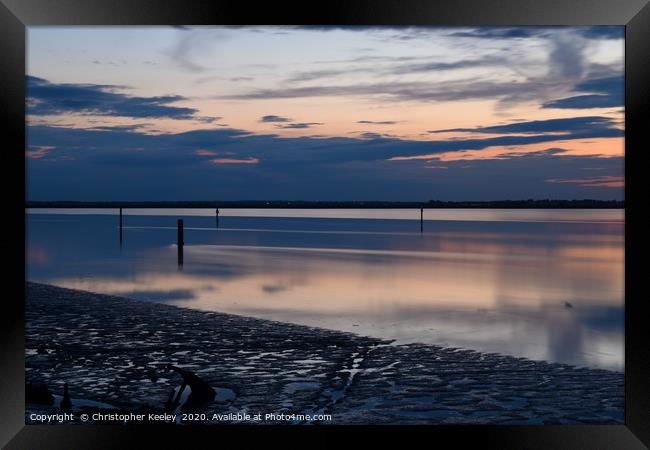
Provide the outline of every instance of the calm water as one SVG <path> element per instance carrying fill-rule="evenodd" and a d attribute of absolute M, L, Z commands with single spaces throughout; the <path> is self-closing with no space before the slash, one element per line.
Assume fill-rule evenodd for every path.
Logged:
<path fill-rule="evenodd" d="M 354 332 L 404 342 L 423 342 L 614 370 L 623 370 L 624 264 L 624 213 L 620 210 L 425 210 L 424 233 L 420 233 L 419 210 L 230 210 L 221 210 L 218 227 L 212 210 L 125 210 L 123 240 L 120 246 L 116 210 L 29 210 L 27 216 L 27 272 L 29 280 L 207 310 L 221 311 Z M 177 265 L 176 218 L 185 219 L 184 266 Z"/>

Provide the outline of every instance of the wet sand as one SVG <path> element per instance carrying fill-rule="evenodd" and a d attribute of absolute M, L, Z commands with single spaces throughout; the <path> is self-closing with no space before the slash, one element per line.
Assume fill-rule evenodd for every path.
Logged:
<path fill-rule="evenodd" d="M 200 311 L 152 302 L 133 300 L 28 282 L 26 288 L 26 381 L 47 386 L 59 402 L 64 383 L 69 383 L 74 411 L 109 410 L 124 412 L 161 411 L 172 390 L 180 385 L 180 377 L 165 368 L 169 363 L 193 372 L 216 390 L 216 399 L 199 411 L 209 414 L 330 414 L 331 420 L 319 423 L 352 424 L 441 424 L 456 423 L 529 424 L 623 424 L 624 373 L 584 368 L 430 345 L 394 345 L 387 341 L 341 332 L 227 314 Z M 58 407 L 26 404 L 26 423 L 31 413 L 56 412 Z M 235 419 L 217 423 L 242 423 Z M 306 423 L 300 420 L 289 420 L 285 423 Z"/>

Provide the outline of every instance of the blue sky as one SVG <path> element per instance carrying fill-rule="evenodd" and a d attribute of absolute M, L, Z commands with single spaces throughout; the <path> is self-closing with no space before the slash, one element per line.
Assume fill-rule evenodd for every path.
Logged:
<path fill-rule="evenodd" d="M 426 28 L 422 27 L 32 27 L 28 29 L 27 106 L 27 195 L 29 200 L 477 200 L 541 198 L 622 199 L 624 182 L 623 27 Z"/>

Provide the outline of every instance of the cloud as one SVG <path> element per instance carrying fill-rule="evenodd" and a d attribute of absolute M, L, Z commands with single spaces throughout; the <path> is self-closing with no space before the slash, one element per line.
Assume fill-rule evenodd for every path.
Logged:
<path fill-rule="evenodd" d="M 587 117 L 581 117 L 515 122 L 510 124 L 470 128 L 460 128 L 436 130 L 429 131 L 429 133 L 442 133 L 453 132 L 476 133 L 499 134 L 530 134 L 553 133 L 574 133 L 615 130 L 615 122 L 612 118 L 597 116 L 591 116 Z"/>
<path fill-rule="evenodd" d="M 391 125 L 399 123 L 399 121 L 379 121 L 365 120 L 361 120 L 356 122 L 356 123 L 363 124 L 382 125 Z"/>
<path fill-rule="evenodd" d="M 578 33 L 584 37 L 590 39 L 624 39 L 625 35 L 625 26 L 593 26 L 591 27 L 582 27 L 578 28 Z"/>
<path fill-rule="evenodd" d="M 601 95 L 581 95 L 561 99 L 545 103 L 542 108 L 574 109 L 582 109 L 605 108 L 624 106 L 622 100 L 613 96 Z"/>
<path fill-rule="evenodd" d="M 192 108 L 171 106 L 169 105 L 187 99 L 183 96 L 174 95 L 150 97 L 135 97 L 117 92 L 118 86 L 108 85 L 80 84 L 55 84 L 41 78 L 27 76 L 27 110 L 29 115 L 56 115 L 66 113 L 101 116 L 113 116 L 139 118 L 155 118 L 192 119 L 197 110 Z"/>
<path fill-rule="evenodd" d="M 349 67 L 338 69 L 327 69 L 298 72 L 285 80 L 287 84 L 326 79 L 356 73 L 368 74 L 370 70 L 381 76 L 411 74 L 419 72 L 445 71 L 482 66 L 502 66 L 507 63 L 507 59 L 502 57 L 488 56 L 481 58 L 448 62 L 432 61 L 422 61 L 422 57 L 396 57 L 374 56 L 364 56 L 344 61 L 325 61 L 329 63 L 340 62 L 359 64 L 363 66 Z M 365 63 L 379 64 L 383 63 L 387 65 L 370 68 Z M 405 64 L 406 61 L 420 61 L 416 63 Z"/>
<path fill-rule="evenodd" d="M 52 156 L 51 152 L 57 148 L 54 146 L 41 146 L 33 150 L 27 150 L 25 153 L 26 158 L 33 160 L 38 160 L 44 162 L 71 161 L 75 159 L 72 156 L 61 154 L 57 156 Z"/>
<path fill-rule="evenodd" d="M 427 35 L 434 31 L 446 36 L 457 37 L 465 37 L 481 39 L 521 39 L 539 37 L 546 37 L 560 29 L 575 33 L 588 39 L 622 39 L 624 35 L 624 26 L 618 26 L 498 26 L 464 27 L 425 26 L 361 25 L 351 25 L 347 26 L 333 25 L 307 25 L 303 26 L 291 26 L 292 29 L 327 32 L 338 31 L 377 32 L 386 32 L 397 33 L 405 39 L 414 38 L 423 34 Z"/>
<path fill-rule="evenodd" d="M 592 177 L 573 179 L 567 179 L 555 178 L 544 180 L 548 183 L 555 184 L 573 184 L 585 187 L 610 188 L 620 188 L 624 187 L 624 176 L 598 176 L 596 177 Z"/>
<path fill-rule="evenodd" d="M 311 128 L 312 126 L 323 125 L 323 123 L 313 122 L 305 122 L 301 123 L 295 123 L 283 124 L 285 125 L 280 124 L 276 125 L 276 128 L 287 129 L 302 129 Z"/>
<path fill-rule="evenodd" d="M 427 159 L 442 153 L 471 150 L 482 150 L 491 147 L 509 147 L 540 143 L 578 139 L 623 137 L 623 130 L 604 128 L 603 129 L 583 130 L 568 133 L 548 134 L 520 135 L 509 135 L 486 138 L 470 139 L 462 139 L 447 141 L 431 141 L 427 142 L 427 147 L 419 148 L 412 146 L 415 150 L 408 154 L 406 145 L 401 151 L 394 151 L 395 156 L 388 157 L 392 160 Z M 374 154 L 380 154 L 379 150 Z"/>
<path fill-rule="evenodd" d="M 41 146 L 34 150 L 28 150 L 24 153 L 27 158 L 38 159 L 45 157 L 48 153 L 54 149 L 56 147 L 50 146 Z"/>
<path fill-rule="evenodd" d="M 125 60 L 121 60 L 117 62 L 111 60 L 105 61 L 95 59 L 91 62 L 96 65 L 109 65 L 114 66 L 123 65 L 127 64 Z"/>
<path fill-rule="evenodd" d="M 231 100 L 267 100 L 314 97 L 375 96 L 387 99 L 422 102 L 437 101 L 449 101 L 479 99 L 496 99 L 508 96 L 516 96 L 533 98 L 540 87 L 551 88 L 551 83 L 542 81 L 522 82 L 511 82 L 505 83 L 489 81 L 478 81 L 474 79 L 461 80 L 438 82 L 408 82 L 374 83 L 343 85 L 291 87 L 272 89 L 259 89 L 237 94 L 221 96 L 216 98 Z"/>
<path fill-rule="evenodd" d="M 253 81 L 254 79 L 254 77 L 248 76 L 239 76 L 235 77 L 232 77 L 228 79 L 228 80 L 232 82 L 247 81 Z"/>
<path fill-rule="evenodd" d="M 265 115 L 260 118 L 259 122 L 266 123 L 277 123 L 290 122 L 293 120 L 292 119 L 285 117 L 274 115 Z"/>
<path fill-rule="evenodd" d="M 74 129 L 33 125 L 29 127 L 30 147 L 53 146 L 66 149 L 69 155 L 80 158 L 100 160 L 104 164 L 122 164 L 145 165 L 148 161 L 152 164 L 175 166 L 183 166 L 206 162 L 196 156 L 226 156 L 230 159 L 256 159 L 261 165 L 279 167 L 331 164 L 346 164 L 358 161 L 377 161 L 427 158 L 431 155 L 460 151 L 477 151 L 497 146 L 503 147 L 577 139 L 623 137 L 623 130 L 616 128 L 610 118 L 595 117 L 556 119 L 548 121 L 534 121 L 459 130 L 479 134 L 468 139 L 413 141 L 366 131 L 355 137 L 325 137 L 262 135 L 229 128 L 197 130 L 175 133 L 152 135 L 129 129 L 97 130 Z M 218 152 L 214 148 L 219 148 L 218 155 L 212 155 L 204 152 Z"/>
<path fill-rule="evenodd" d="M 242 93 L 214 97 L 218 99 L 235 100 L 270 100 L 317 97 L 364 97 L 379 101 L 401 101 L 423 103 L 482 100 L 497 101 L 500 106 L 508 106 L 518 103 L 540 103 L 565 86 L 569 89 L 573 82 L 573 78 L 584 72 L 583 68 L 567 68 L 571 59 L 578 59 L 578 56 L 567 56 L 575 53 L 567 52 L 555 55 L 556 61 L 551 64 L 554 73 L 547 76 L 518 80 L 496 81 L 471 78 L 442 81 L 402 81 L 371 83 L 301 86 L 255 89 Z"/>
<path fill-rule="evenodd" d="M 624 26 L 585 26 L 571 27 L 573 26 L 561 27 L 525 26 L 520 27 L 483 27 L 463 30 L 450 33 L 449 36 L 458 37 L 464 37 L 480 39 L 522 39 L 540 37 L 547 37 L 551 35 L 559 29 L 572 32 L 587 39 L 624 39 Z"/>
<path fill-rule="evenodd" d="M 213 123 L 218 120 L 222 119 L 222 117 L 216 116 L 215 117 L 209 116 L 194 116 L 193 119 L 202 123 Z"/>
<path fill-rule="evenodd" d="M 354 58 L 334 60 L 327 60 L 315 61 L 315 63 L 322 64 L 330 64 L 353 63 L 371 64 L 382 63 L 402 63 L 408 61 L 420 60 L 422 58 L 418 56 L 396 56 L 374 55 L 363 55 L 361 56 L 355 56 Z M 305 73 L 316 73 L 319 71 L 313 71 Z M 367 70 L 367 68 L 359 68 L 359 70 Z"/>
<path fill-rule="evenodd" d="M 455 32 L 450 33 L 449 36 L 456 37 L 464 37 L 482 39 L 521 39 L 542 36 L 547 36 L 549 31 L 548 28 L 540 27 L 480 27 L 482 28 L 465 29 Z"/>
<path fill-rule="evenodd" d="M 296 25 L 287 27 L 290 29 L 321 32 L 346 31 L 364 32 L 373 31 L 386 31 L 391 30 L 402 31 L 421 28 L 421 27 L 380 25 Z"/>
<path fill-rule="evenodd" d="M 527 158 L 542 157 L 558 155 L 569 152 L 567 149 L 559 148 L 549 148 L 544 150 L 521 152 L 515 152 L 503 153 L 498 157 L 503 158 L 520 158 L 524 157 Z"/>
<path fill-rule="evenodd" d="M 313 71 L 299 72 L 293 75 L 286 81 L 290 83 L 294 82 L 298 82 L 311 81 L 324 78 L 329 78 L 352 72 L 358 72 L 363 70 L 359 68 L 354 69 L 330 70 L 317 70 Z"/>
<path fill-rule="evenodd" d="M 231 151 L 218 151 L 220 152 L 209 150 L 204 149 L 194 150 L 193 154 L 197 156 L 215 156 L 219 155 L 228 156 L 236 155 L 236 153 Z"/>
<path fill-rule="evenodd" d="M 419 72 L 444 71 L 461 69 L 466 68 L 474 68 L 482 66 L 493 66 L 502 67 L 508 64 L 509 60 L 506 58 L 498 56 L 483 56 L 485 57 L 474 59 L 468 59 L 449 62 L 442 62 L 438 61 L 432 62 L 423 62 L 411 64 L 400 65 L 389 70 L 390 73 L 397 74 L 411 74 Z"/>
<path fill-rule="evenodd" d="M 315 122 L 303 122 L 293 123 L 293 119 L 286 117 L 279 116 L 275 115 L 265 115 L 260 118 L 259 122 L 266 123 L 276 123 L 275 127 L 281 129 L 306 129 L 316 125 L 323 125 L 323 123 Z"/>
<path fill-rule="evenodd" d="M 459 34 L 485 37 L 514 39 L 535 36 L 544 38 L 540 44 L 547 50 L 547 60 L 534 63 L 545 72 L 530 76 L 530 69 L 538 68 L 512 59 L 512 52 L 506 54 L 489 52 L 479 57 L 471 57 L 454 61 L 426 60 L 409 56 L 407 60 L 398 60 L 393 57 L 368 56 L 348 61 L 354 65 L 302 72 L 294 75 L 284 83 L 271 88 L 250 88 L 246 91 L 215 98 L 231 100 L 270 100 L 321 97 L 362 97 L 379 102 L 405 101 L 422 103 L 485 100 L 495 101 L 500 109 L 520 103 L 533 103 L 553 107 L 565 107 L 572 102 L 578 107 L 596 102 L 611 104 L 616 103 L 615 97 L 568 99 L 556 104 L 557 93 L 570 92 L 572 88 L 594 96 L 604 94 L 585 91 L 585 78 L 617 73 L 619 82 L 623 79 L 620 69 L 593 62 L 589 52 L 589 39 L 583 37 L 584 33 L 608 36 L 612 34 L 611 30 L 601 33 L 588 27 L 487 27 L 475 29 L 438 29 L 440 36 L 455 37 Z M 509 69 L 517 73 L 513 76 L 482 78 L 472 77 L 440 80 L 401 78 L 386 82 L 387 75 L 410 75 L 430 72 L 434 73 L 469 68 L 477 68 L 491 66 L 496 70 Z M 327 79 L 347 73 L 361 72 L 377 76 L 364 82 L 351 82 L 349 78 L 341 83 Z M 324 79 L 317 85 L 303 85 L 295 83 Z M 419 28 L 418 32 L 432 33 L 430 28 Z M 357 65 L 363 62 L 374 62 L 372 67 Z"/>
<path fill-rule="evenodd" d="M 218 152 L 212 151 L 210 150 L 201 149 L 193 151 L 193 154 L 199 156 L 214 156 L 218 155 Z"/>
<path fill-rule="evenodd" d="M 202 73 L 212 69 L 208 67 L 197 63 L 193 58 L 197 53 L 206 53 L 206 46 L 211 44 L 220 37 L 219 35 L 211 36 L 205 34 L 205 30 L 195 29 L 188 27 L 183 28 L 179 28 L 179 32 L 176 37 L 177 38 L 172 47 L 166 51 L 167 54 L 175 65 L 189 72 Z M 217 30 L 206 29 L 212 34 Z"/>
<path fill-rule="evenodd" d="M 239 159 L 233 158 L 220 158 L 210 159 L 209 162 L 215 164 L 259 164 L 259 158 L 248 157 L 248 158 Z"/>
<path fill-rule="evenodd" d="M 579 92 L 589 92 L 590 94 L 568 97 L 544 103 L 542 108 L 578 109 L 621 107 L 624 105 L 624 80 L 622 75 L 617 76 L 594 79 L 583 81 L 579 83 L 574 87 L 574 91 Z"/>
<path fill-rule="evenodd" d="M 449 62 L 431 61 L 423 61 L 418 57 L 399 57 L 365 56 L 344 62 L 359 64 L 363 66 L 349 67 L 341 69 L 328 69 L 298 72 L 284 81 L 289 84 L 333 78 L 338 76 L 359 73 L 366 75 L 371 71 L 380 76 L 393 75 L 405 75 L 421 72 L 447 71 L 482 66 L 503 66 L 509 61 L 505 58 L 494 56 L 486 56 L 482 58 Z M 370 68 L 363 63 L 385 63 L 389 66 L 377 66 Z M 416 61 L 420 62 L 405 65 L 405 61 Z M 326 61 L 330 63 L 335 61 Z"/>
<path fill-rule="evenodd" d="M 255 135 L 243 130 L 219 128 L 156 135 L 118 128 L 101 130 L 28 125 L 28 148 L 35 150 L 43 146 L 55 146 L 57 155 L 75 158 L 63 164 L 53 164 L 43 159 L 28 159 L 27 170 L 29 199 L 141 200 L 290 199 L 332 200 L 377 199 L 381 200 L 476 199 L 513 198 L 512 188 L 526 198 L 622 198 L 622 191 L 568 183 L 549 183 L 548 179 L 584 179 L 585 167 L 602 167 L 598 175 L 623 176 L 623 157 L 568 156 L 560 149 L 535 152 L 530 155 L 515 154 L 503 159 L 472 160 L 469 168 L 467 161 L 438 161 L 433 158 L 422 159 L 388 160 L 394 157 L 422 157 L 467 149 L 480 150 L 496 145 L 516 145 L 534 142 L 552 142 L 559 138 L 553 134 L 489 136 L 478 139 L 413 141 L 375 135 L 371 137 L 327 137 Z M 563 140 L 589 135 L 606 135 L 614 132 L 606 128 L 563 133 Z M 444 166 L 448 169 L 434 170 L 433 166 Z"/>
<path fill-rule="evenodd" d="M 623 92 L 624 86 L 624 80 L 622 75 L 618 76 L 614 76 L 602 78 L 587 80 L 576 85 L 575 90 L 583 92 L 593 92 L 607 95 L 620 94 Z"/>
<path fill-rule="evenodd" d="M 137 124 L 123 125 L 99 126 L 95 126 L 89 129 L 104 131 L 113 131 L 117 130 L 126 131 L 136 131 L 141 130 L 151 125 L 150 123 L 139 123 Z"/>
<path fill-rule="evenodd" d="M 585 39 L 602 40 L 624 40 L 624 26 L 519 26 L 510 27 L 498 26 L 468 27 L 414 26 L 352 26 L 318 25 L 316 26 L 296 26 L 291 28 L 312 31 L 330 32 L 334 31 L 367 32 L 376 33 L 378 37 L 382 36 L 386 40 L 402 40 L 425 39 L 430 38 L 432 32 L 436 32 L 441 36 L 456 38 L 467 38 L 491 40 L 518 40 L 536 38 L 546 38 L 561 30 L 576 35 Z"/>
<path fill-rule="evenodd" d="M 585 58 L 584 51 L 588 43 L 581 39 L 577 39 L 572 34 L 564 32 L 554 32 L 549 38 L 551 45 L 551 49 L 548 60 L 550 76 L 553 76 L 570 81 L 578 79 L 584 74 L 585 64 Z"/>
<path fill-rule="evenodd" d="M 365 131 L 366 132 L 362 132 L 358 135 L 362 138 L 367 139 L 379 140 L 385 137 L 380 133 Z"/>
<path fill-rule="evenodd" d="M 623 76 L 619 68 L 595 63 L 587 52 L 590 38 L 608 38 L 621 31 L 617 28 L 605 27 L 604 31 L 596 27 L 486 27 L 477 29 L 454 30 L 447 37 L 461 35 L 494 39 L 515 39 L 531 37 L 544 38 L 541 44 L 548 48 L 548 59 L 544 65 L 547 69 L 546 73 L 533 76 L 525 74 L 525 67 L 503 54 L 487 54 L 481 57 L 450 61 L 423 61 L 419 58 L 410 57 L 400 60 L 393 57 L 367 56 L 346 62 L 355 64 L 370 62 L 374 64 L 372 68 L 355 66 L 334 69 L 316 70 L 295 74 L 283 85 L 273 88 L 260 88 L 222 97 L 231 100 L 265 100 L 318 97 L 368 97 L 378 101 L 404 101 L 426 103 L 437 101 L 495 100 L 499 109 L 518 103 L 535 103 L 550 107 L 575 108 L 609 106 L 622 102 L 622 89 L 617 96 L 593 97 L 602 93 L 590 93 L 591 97 L 569 98 L 558 101 L 554 99 L 558 92 L 569 92 L 573 87 L 584 92 L 584 78 L 616 73 L 618 82 L 622 83 Z M 518 75 L 514 81 L 509 76 L 502 80 L 470 78 L 440 81 L 409 80 L 397 79 L 390 83 L 382 82 L 350 83 L 345 84 L 329 82 L 328 78 L 355 72 L 371 73 L 378 76 L 395 75 L 410 75 L 418 73 L 446 71 L 491 66 L 496 69 L 507 68 L 513 69 Z M 295 86 L 296 82 L 319 80 L 324 79 L 319 85 Z"/>

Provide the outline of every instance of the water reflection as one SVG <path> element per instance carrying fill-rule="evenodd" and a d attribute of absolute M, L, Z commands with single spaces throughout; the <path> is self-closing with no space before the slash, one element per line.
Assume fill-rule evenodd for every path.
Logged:
<path fill-rule="evenodd" d="M 214 217 L 186 216 L 182 271 L 177 271 L 176 216 L 124 216 L 124 244 L 121 251 L 115 241 L 116 218 L 105 215 L 28 214 L 28 279 L 57 285 L 205 309 L 338 329 L 405 342 L 425 342 L 575 364 L 623 370 L 623 222 L 615 220 L 595 221 L 429 221 L 421 235 L 418 220 L 336 219 L 292 217 L 231 217 L 221 212 L 221 225 L 216 229 Z"/>
<path fill-rule="evenodd" d="M 147 216 L 177 216 L 216 217 L 217 223 L 220 216 L 231 217 L 259 217 L 310 218 L 367 219 L 390 219 L 419 220 L 421 212 L 419 208 L 388 209 L 338 209 L 334 208 L 330 209 L 263 209 L 259 208 L 214 210 L 207 208 L 130 208 L 124 210 L 124 215 Z M 435 208 L 422 211 L 424 220 L 477 221 L 492 221 L 555 222 L 583 222 L 616 223 L 624 220 L 624 210 L 616 209 L 454 209 Z M 40 208 L 26 210 L 31 214 L 65 214 L 78 215 L 81 209 L 69 208 Z M 115 215 L 115 209 L 99 208 L 85 208 L 83 214 L 106 215 Z"/>

